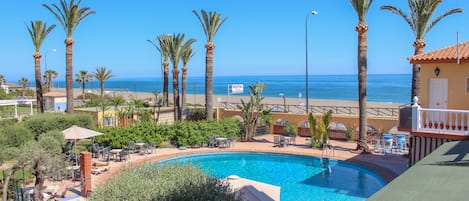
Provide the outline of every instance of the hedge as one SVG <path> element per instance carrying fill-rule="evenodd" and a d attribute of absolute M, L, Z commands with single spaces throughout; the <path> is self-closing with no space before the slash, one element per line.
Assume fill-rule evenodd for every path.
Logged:
<path fill-rule="evenodd" d="M 239 138 L 240 129 L 238 120 L 232 119 L 227 119 L 219 122 L 211 121 L 185 122 L 178 122 L 171 125 L 165 124 L 157 124 L 150 122 L 144 122 L 125 128 L 104 128 L 99 131 L 105 134 L 94 138 L 95 142 L 105 146 L 110 146 L 113 148 L 121 148 L 128 145 L 129 141 L 135 141 L 140 140 L 143 142 L 150 143 L 154 142 L 156 145 L 160 145 L 164 141 L 170 141 L 174 144 L 180 146 L 202 146 L 209 143 L 210 136 L 230 137 L 235 139 Z"/>

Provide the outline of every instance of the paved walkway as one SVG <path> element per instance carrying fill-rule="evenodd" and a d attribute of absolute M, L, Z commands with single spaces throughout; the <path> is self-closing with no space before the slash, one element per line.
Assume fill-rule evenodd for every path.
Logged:
<path fill-rule="evenodd" d="M 174 148 L 159 148 L 152 154 L 148 154 L 142 155 L 137 153 L 130 156 L 130 160 L 122 162 L 117 162 L 111 161 L 109 165 L 111 169 L 98 175 L 92 175 L 92 180 L 93 188 L 106 182 L 107 180 L 116 175 L 124 168 L 136 167 L 148 163 L 152 163 L 164 159 L 190 154 L 214 152 L 263 152 L 278 153 L 293 154 L 322 157 L 323 151 L 319 149 L 311 148 L 308 141 L 305 138 L 297 137 L 295 145 L 291 145 L 287 147 L 273 147 L 273 135 L 269 134 L 257 137 L 254 142 L 236 142 L 232 148 L 188 148 L 185 150 L 181 150 Z M 388 183 L 406 170 L 407 164 L 407 157 L 401 155 L 389 154 L 385 155 L 369 154 L 357 154 L 349 152 L 356 147 L 356 142 L 330 141 L 335 148 L 334 155 L 330 154 L 326 157 L 356 163 L 372 169 L 382 176 L 384 180 Z"/>

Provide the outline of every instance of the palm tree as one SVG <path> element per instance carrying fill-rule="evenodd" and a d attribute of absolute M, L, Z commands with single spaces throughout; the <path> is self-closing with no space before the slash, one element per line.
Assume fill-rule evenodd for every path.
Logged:
<path fill-rule="evenodd" d="M 52 87 L 53 87 L 52 80 L 58 77 L 58 75 L 57 71 L 53 70 L 46 70 L 43 77 L 44 79 L 44 87 L 46 91 L 46 92 L 50 92 Z"/>
<path fill-rule="evenodd" d="M 457 13 L 464 12 L 461 8 L 452 9 L 437 17 L 430 23 L 430 19 L 436 9 L 443 0 L 408 0 L 408 3 L 410 11 L 410 17 L 406 14 L 400 9 L 396 7 L 388 5 L 382 6 L 381 7 L 382 10 L 388 10 L 397 15 L 401 16 L 406 22 L 410 27 L 414 34 L 416 38 L 413 44 L 414 48 L 414 55 L 423 54 L 424 50 L 423 50 L 426 45 L 424 38 L 427 33 L 441 20 L 447 16 Z M 418 98 L 420 95 L 420 64 L 413 64 L 412 71 L 412 78 L 411 101 L 413 104 L 413 97 L 417 96 Z"/>
<path fill-rule="evenodd" d="M 158 35 L 154 42 L 150 40 L 146 40 L 149 42 L 160 52 L 160 54 L 163 58 L 163 88 L 163 94 L 164 98 L 163 102 L 164 106 L 168 107 L 169 105 L 169 94 L 168 90 L 169 86 L 169 46 L 170 41 L 172 40 L 171 35 L 166 34 L 164 35 Z"/>
<path fill-rule="evenodd" d="M 112 70 L 107 70 L 106 67 L 102 66 L 103 67 L 98 67 L 96 68 L 96 72 L 93 73 L 93 77 L 94 77 L 100 82 L 101 96 L 102 101 L 104 97 L 104 87 L 105 81 L 115 76 L 112 74 Z"/>
<path fill-rule="evenodd" d="M 173 66 L 172 74 L 173 80 L 173 90 L 174 112 L 174 120 L 181 120 L 180 102 L 179 95 L 179 84 L 178 80 L 179 72 L 178 68 L 181 57 L 182 51 L 182 47 L 185 35 L 183 34 L 172 34 L 172 39 L 169 44 L 169 59 L 170 59 Z M 189 40 L 193 40 L 195 39 L 191 39 Z"/>
<path fill-rule="evenodd" d="M 35 48 L 35 52 L 33 56 L 35 63 L 35 75 L 36 91 L 37 109 L 38 113 L 44 113 L 44 102 L 42 85 L 41 76 L 41 68 L 40 64 L 41 58 L 40 49 L 45 39 L 50 32 L 56 27 L 55 23 L 48 27 L 47 23 L 43 23 L 43 22 L 39 20 L 37 21 L 31 21 L 30 27 L 27 27 L 29 33 L 31 37 L 33 44 Z"/>
<path fill-rule="evenodd" d="M 119 95 L 120 96 L 115 96 L 111 101 L 111 103 L 114 107 L 115 118 L 117 122 L 117 126 L 120 127 L 121 123 L 120 123 L 121 121 L 122 120 L 117 117 L 121 116 L 117 114 L 120 112 L 119 107 L 120 106 L 124 104 L 125 102 L 125 101 L 124 97 Z"/>
<path fill-rule="evenodd" d="M 73 41 L 73 32 L 81 21 L 88 16 L 96 13 L 88 7 L 80 7 L 81 0 L 76 1 L 74 0 L 70 0 L 70 4 L 65 0 L 60 0 L 60 7 L 56 4 L 49 5 L 41 4 L 54 15 L 60 23 L 64 29 L 67 35 L 65 40 L 66 48 L 66 85 L 67 107 L 67 113 L 74 113 L 73 102 L 73 77 L 72 79 L 73 67 L 72 56 L 74 39 Z"/>
<path fill-rule="evenodd" d="M 206 112 L 207 120 L 213 119 L 213 64 L 214 50 L 215 46 L 213 40 L 218 30 L 225 21 L 226 21 L 227 17 L 222 19 L 220 14 L 216 12 L 211 12 L 207 13 L 205 10 L 201 10 L 200 15 L 193 9 L 193 12 L 199 20 L 201 24 L 208 42 L 205 44 L 206 52 L 206 63 L 205 86 L 205 90 Z"/>
<path fill-rule="evenodd" d="M 93 79 L 93 75 L 87 73 L 89 72 L 85 70 L 80 70 L 79 73 L 78 73 L 75 75 L 76 79 L 75 81 L 80 84 L 82 85 L 82 99 L 84 102 L 85 98 L 85 91 L 86 83 L 92 80 Z"/>
<path fill-rule="evenodd" d="M 369 152 L 369 148 L 366 142 L 367 126 L 367 111 L 366 100 L 367 102 L 366 93 L 367 71 L 367 54 L 368 50 L 367 35 L 368 25 L 365 23 L 366 15 L 371 5 L 372 0 L 350 0 L 353 7 L 357 14 L 359 21 L 355 28 L 358 34 L 358 56 L 357 60 L 358 68 L 358 86 L 359 108 L 359 138 L 357 144 L 357 150 L 367 153 Z"/>
<path fill-rule="evenodd" d="M 29 81 L 28 78 L 22 77 L 18 82 L 18 83 L 22 88 L 22 97 L 26 96 L 25 95 L 25 92 L 29 85 Z"/>
<path fill-rule="evenodd" d="M 186 108 L 186 98 L 187 78 L 187 65 L 188 63 L 194 55 L 195 53 L 192 48 L 191 45 L 197 40 L 193 39 L 192 40 L 188 40 L 182 47 L 181 54 L 181 60 L 183 64 L 182 73 L 182 87 L 181 106 L 181 111 L 184 111 Z"/>

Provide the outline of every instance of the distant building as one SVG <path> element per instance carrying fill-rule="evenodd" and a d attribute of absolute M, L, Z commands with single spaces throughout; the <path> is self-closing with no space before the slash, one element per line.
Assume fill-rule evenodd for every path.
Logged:
<path fill-rule="evenodd" d="M 66 94 L 61 92 L 48 92 L 44 94 L 43 93 L 44 101 L 44 111 L 49 112 L 64 112 L 66 109 L 66 103 L 67 101 Z"/>

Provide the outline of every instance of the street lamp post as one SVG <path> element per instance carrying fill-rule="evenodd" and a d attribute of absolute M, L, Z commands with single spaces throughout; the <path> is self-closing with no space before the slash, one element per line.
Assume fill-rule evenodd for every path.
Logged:
<path fill-rule="evenodd" d="M 309 89 L 308 82 L 309 84 L 308 61 L 308 19 L 310 14 L 315 15 L 319 14 L 318 13 L 317 11 L 311 11 L 311 13 L 308 13 L 305 18 L 305 61 L 306 67 L 305 65 L 306 71 L 306 112 L 308 115 L 309 105 Z"/>
<path fill-rule="evenodd" d="M 45 70 L 46 72 L 48 68 L 47 63 L 47 56 L 49 52 L 48 50 L 45 54 L 44 63 L 45 61 Z M 55 48 L 50 50 L 53 52 L 56 52 L 56 49 Z"/>
<path fill-rule="evenodd" d="M 285 94 L 284 93 L 280 93 L 279 96 L 281 96 L 283 99 L 283 103 L 284 107 L 283 111 L 285 114 L 288 110 L 287 111 L 286 101 Z"/>

